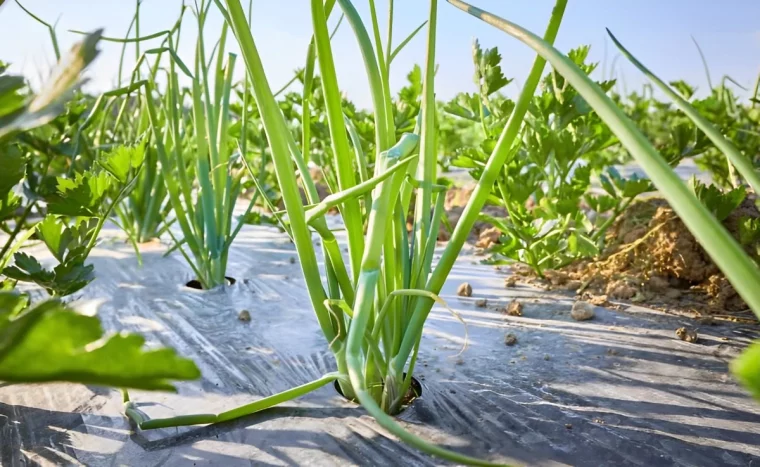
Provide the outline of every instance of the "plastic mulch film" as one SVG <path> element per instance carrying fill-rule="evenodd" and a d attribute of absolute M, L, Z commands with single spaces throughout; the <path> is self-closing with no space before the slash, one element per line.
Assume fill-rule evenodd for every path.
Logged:
<path fill-rule="evenodd" d="M 464 352 L 465 326 L 445 309 L 436 305 L 426 325 L 415 375 L 422 383 L 422 395 L 398 417 L 405 428 L 428 440 L 476 457 L 522 465 L 747 466 L 760 455 L 760 408 L 727 375 L 727 363 L 753 337 L 744 328 L 728 324 L 700 329 L 701 345 L 676 340 L 673 333 L 683 320 L 633 307 L 620 312 L 597 307 L 594 320 L 576 323 L 570 316 L 572 298 L 525 287 L 503 288 L 503 276 L 464 252 L 441 295 L 466 321 L 470 339 Z M 312 380 L 335 368 L 309 304 L 293 245 L 272 227 L 245 227 L 233 245 L 227 274 L 238 280 L 234 285 L 210 291 L 196 291 L 183 286 L 193 276 L 179 254 L 162 257 L 167 248 L 159 243 L 143 246 L 144 266 L 140 269 L 129 245 L 113 237 L 103 242 L 90 256 L 98 278 L 74 298 L 79 309 L 97 311 L 106 329 L 140 331 L 150 343 L 171 346 L 197 363 L 204 377 L 200 381 L 178 384 L 178 394 L 132 391 L 131 398 L 152 418 L 192 413 L 217 413 Z M 134 432 L 124 415 L 119 391 L 73 384 L 0 385 L 0 461 L 1 465 L 60 464 L 155 466 L 216 465 L 441 465 L 438 461 L 393 439 L 359 406 L 345 401 L 330 384 L 304 397 L 249 417 L 214 425 Z M 514 298 L 524 303 L 522 317 L 507 316 L 499 311 Z M 463 280 L 473 285 L 473 297 L 461 298 L 454 293 Z M 244 309 L 250 314 L 250 322 L 238 319 Z"/>

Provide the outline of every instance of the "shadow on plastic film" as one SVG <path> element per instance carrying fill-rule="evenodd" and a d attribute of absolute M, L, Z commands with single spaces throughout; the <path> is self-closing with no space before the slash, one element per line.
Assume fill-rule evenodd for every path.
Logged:
<path fill-rule="evenodd" d="M 394 465 L 400 458 L 421 465 L 437 465 L 430 458 L 407 446 L 389 438 L 372 423 L 368 423 L 360 418 L 367 415 L 360 407 L 297 407 L 277 406 L 258 413 L 230 421 L 201 427 L 193 427 L 183 432 L 151 441 L 137 431 L 130 435 L 131 440 L 147 452 L 179 451 L 186 454 L 190 451 L 199 454 L 200 446 L 210 441 L 214 446 L 212 452 L 207 452 L 205 457 L 240 452 L 239 458 L 262 462 L 262 456 L 271 456 L 288 465 L 303 465 L 304 459 L 309 459 L 311 451 L 314 459 L 332 458 L 340 463 L 347 462 L 358 465 Z M 474 443 L 460 442 L 455 445 L 443 442 L 442 446 L 475 455 L 484 451 L 473 448 Z M 291 459 L 284 451 L 295 450 L 299 453 L 298 460 Z M 416 424 L 402 419 L 402 423 Z M 257 450 L 255 454 L 251 454 L 251 448 Z"/>
<path fill-rule="evenodd" d="M 591 435 L 598 430 L 612 433 L 630 443 L 638 442 L 651 447 L 658 455 L 666 455 L 674 460 L 691 465 L 744 465 L 760 453 L 760 435 L 753 426 L 760 422 L 760 417 L 737 410 L 708 409 L 697 406 L 708 402 L 696 398 L 699 404 L 689 405 L 680 405 L 664 402 L 633 401 L 624 399 L 596 396 L 588 396 L 569 404 L 574 395 L 554 389 L 553 394 L 562 402 L 552 403 L 560 411 L 573 414 L 572 431 L 580 436 Z M 660 391 L 671 391 L 662 385 L 650 386 Z M 679 391 L 673 391 L 674 396 L 688 397 Z M 619 385 L 619 390 L 624 393 L 626 385 Z M 722 463 L 732 458 L 736 463 Z M 634 386 L 640 387 L 638 380 Z"/>
<path fill-rule="evenodd" d="M 0 401 L 0 465 L 14 466 L 19 465 L 41 465 L 37 459 L 41 458 L 54 465 L 69 465 L 76 456 L 76 451 L 72 446 L 72 433 L 87 433 L 82 413 L 57 411 L 19 405 L 10 405 Z M 112 418 L 103 416 L 98 418 L 104 422 L 104 426 L 112 425 Z M 119 438 L 108 430 L 101 430 L 105 434 L 109 434 L 115 439 Z M 44 444 L 38 441 L 45 440 Z"/>
<path fill-rule="evenodd" d="M 233 421 L 200 427 L 155 441 L 150 441 L 138 431 L 130 433 L 129 439 L 146 452 L 166 452 L 166 460 L 179 457 L 199 461 L 206 460 L 215 465 L 225 465 L 234 461 L 251 462 L 254 450 L 257 465 L 302 465 L 299 461 L 291 458 L 283 451 L 291 448 L 298 449 L 308 457 L 308 451 L 313 451 L 318 459 L 333 443 L 327 454 L 344 461 L 362 463 L 377 459 L 373 444 L 380 442 L 383 449 L 392 449 L 392 441 L 378 434 L 379 440 L 357 434 L 344 439 L 320 432 L 287 428 L 275 430 L 260 429 L 255 426 L 280 418 L 336 419 L 356 416 L 356 409 L 311 409 L 276 407 L 259 413 Z M 46 462 L 55 465 L 69 465 L 78 461 L 80 450 L 73 447 L 75 433 L 123 443 L 119 450 L 106 452 L 87 451 L 87 457 L 97 462 L 110 463 L 109 459 L 119 458 L 138 463 L 142 461 L 127 453 L 119 455 L 128 448 L 118 430 L 113 430 L 114 419 L 87 413 L 88 423 L 84 422 L 82 413 L 53 411 L 18 405 L 13 406 L 0 402 L 0 465 L 41 465 Z M 254 432 L 238 442 L 233 439 L 253 427 Z M 270 457 L 277 462 L 266 462 L 265 457 Z M 10 427 L 8 421 L 15 421 Z M 181 451 L 174 450 L 183 447 Z"/>

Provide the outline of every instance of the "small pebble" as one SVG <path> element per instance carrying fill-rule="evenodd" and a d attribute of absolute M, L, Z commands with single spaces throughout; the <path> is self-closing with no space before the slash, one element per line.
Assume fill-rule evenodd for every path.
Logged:
<path fill-rule="evenodd" d="M 572 424 L 568 424 L 570 423 L 566 424 L 565 423 L 565 427 L 568 429 L 572 429 L 573 428 Z"/>
<path fill-rule="evenodd" d="M 488 302 L 487 299 L 478 299 L 477 301 L 476 299 L 475 305 L 476 307 L 483 308 L 487 307 Z"/>
<path fill-rule="evenodd" d="M 251 320 L 251 316 L 249 311 L 247 310 L 243 310 L 239 312 L 238 319 L 243 322 L 250 322 Z"/>
<path fill-rule="evenodd" d="M 457 290 L 457 295 L 460 296 L 467 297 L 471 297 L 473 292 L 472 288 L 470 284 L 466 282 L 465 282 L 461 284 L 460 285 Z"/>
<path fill-rule="evenodd" d="M 589 320 L 594 318 L 595 314 L 594 310 L 594 306 L 589 303 L 582 301 L 577 301 L 572 305 L 571 316 L 572 318 L 578 321 L 584 321 Z"/>
<path fill-rule="evenodd" d="M 505 345 L 508 346 L 514 346 L 517 342 L 517 338 L 513 333 L 509 333 L 505 335 Z"/>

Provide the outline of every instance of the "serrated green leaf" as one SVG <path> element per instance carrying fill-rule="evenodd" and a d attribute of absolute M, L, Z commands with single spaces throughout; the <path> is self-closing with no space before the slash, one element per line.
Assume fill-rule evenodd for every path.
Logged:
<path fill-rule="evenodd" d="M 697 197 L 719 221 L 726 219 L 742 202 L 746 196 L 746 189 L 742 186 L 726 191 L 724 191 L 712 184 L 708 186 L 700 182 L 694 176 L 690 181 L 690 186 Z"/>
<path fill-rule="evenodd" d="M 18 184 L 23 178 L 25 170 L 25 158 L 16 145 L 9 144 L 7 145 L 0 145 L 0 198 L 2 198 Z"/>
<path fill-rule="evenodd" d="M 66 296 L 74 293 L 83 288 L 94 279 L 94 265 L 84 265 L 83 259 L 77 258 L 75 253 L 74 257 L 60 264 L 54 268 L 54 279 L 51 285 L 50 291 L 52 291 L 51 295 L 58 296 Z"/>
<path fill-rule="evenodd" d="M 415 64 L 411 71 L 407 75 L 408 85 L 401 89 L 399 93 L 399 97 L 400 101 L 409 105 L 418 105 L 422 91 L 422 71 L 419 65 Z"/>
<path fill-rule="evenodd" d="M 18 110 L 22 108 L 26 98 L 20 91 L 25 88 L 25 81 L 23 77 L 19 76 L 12 76 L 4 75 L 0 77 L 0 122 L 13 116 Z"/>
<path fill-rule="evenodd" d="M 444 111 L 452 115 L 476 122 L 480 122 L 480 109 L 482 106 L 481 100 L 475 95 L 467 93 L 459 93 L 456 97 L 444 105 Z"/>
<path fill-rule="evenodd" d="M 84 265 L 86 251 L 84 245 L 71 250 L 67 250 L 63 262 L 59 263 L 52 271 L 43 268 L 37 259 L 23 252 L 15 253 L 14 258 L 14 265 L 6 268 L 2 272 L 6 277 L 19 281 L 34 283 L 45 289 L 48 294 L 54 296 L 64 296 L 69 295 L 81 289 L 94 279 L 93 265 Z"/>
<path fill-rule="evenodd" d="M 71 233 L 67 228 L 63 220 L 59 219 L 54 216 L 47 216 L 37 226 L 38 234 L 53 255 L 58 261 L 62 261 L 65 253 L 72 239 Z"/>
<path fill-rule="evenodd" d="M 502 72 L 500 65 L 501 61 L 501 57 L 497 48 L 485 49 L 481 48 L 479 43 L 476 39 L 473 43 L 473 57 L 476 69 L 475 76 L 475 82 L 478 86 L 482 97 L 486 98 L 509 84 L 511 80 L 507 79 Z"/>
<path fill-rule="evenodd" d="M 70 216 L 97 217 L 102 207 L 104 197 L 111 184 L 108 175 L 104 172 L 97 174 L 87 172 L 83 174 L 77 174 L 74 179 L 58 178 L 58 194 L 49 202 L 49 212 L 53 214 Z"/>
<path fill-rule="evenodd" d="M 2 272 L 7 276 L 16 279 L 13 275 L 9 274 L 8 270 L 13 269 L 18 269 L 28 276 L 35 276 L 47 272 L 42 266 L 37 259 L 23 252 L 19 252 L 14 255 L 14 261 L 15 267 L 7 268 Z M 50 277 L 52 280 L 52 275 Z"/>
<path fill-rule="evenodd" d="M 25 306 L 24 298 L 8 293 L 0 293 L 0 380 L 11 382 L 43 382 L 62 381 L 150 390 L 174 390 L 171 380 L 187 380 L 196 379 L 201 375 L 194 362 L 178 356 L 174 350 L 166 348 L 148 350 L 144 348 L 144 337 L 134 334 L 119 334 L 108 337 L 104 334 L 98 318 L 79 314 L 55 300 L 42 302 L 19 313 L 19 308 Z"/>
<path fill-rule="evenodd" d="M 121 183 L 124 184 L 131 178 L 130 174 L 132 170 L 137 168 L 142 164 L 145 154 L 143 145 L 139 145 L 134 147 L 120 146 L 109 152 L 102 157 L 99 163 L 104 169 Z"/>
<path fill-rule="evenodd" d="M 641 179 L 635 176 L 631 178 L 624 181 L 622 187 L 622 195 L 628 198 L 632 198 L 644 193 L 654 191 L 655 188 L 649 179 Z"/>
<path fill-rule="evenodd" d="M 610 179 L 605 175 L 601 175 L 599 176 L 602 187 L 609 195 L 613 197 L 617 197 L 617 193 L 615 188 L 613 184 Z"/>
<path fill-rule="evenodd" d="M 760 218 L 742 217 L 739 221 L 739 239 L 741 244 L 747 246 L 760 241 Z"/>

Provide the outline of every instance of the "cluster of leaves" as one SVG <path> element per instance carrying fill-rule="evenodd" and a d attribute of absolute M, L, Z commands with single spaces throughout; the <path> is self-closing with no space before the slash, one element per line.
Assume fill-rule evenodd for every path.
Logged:
<path fill-rule="evenodd" d="M 121 202 L 133 186 L 142 163 L 144 152 L 142 146 L 132 148 L 119 147 L 103 156 L 93 170 L 79 173 L 72 179 L 58 178 L 58 192 L 47 199 L 47 215 L 35 228 L 36 234 L 59 263 L 52 270 L 44 268 L 36 258 L 24 252 L 17 252 L 14 256 L 14 265 L 3 269 L 2 274 L 12 280 L 35 283 L 44 288 L 52 297 L 69 295 L 81 289 L 94 279 L 93 267 L 85 262 L 97 239 L 98 234 L 111 213 L 115 205 Z"/>
<path fill-rule="evenodd" d="M 81 314 L 67 307 L 55 298 L 31 305 L 28 296 L 9 291 L 18 280 L 35 282 L 53 295 L 62 296 L 75 292 L 92 280 L 92 267 L 84 263 L 114 205 L 122 201 L 134 184 L 143 160 L 143 147 L 116 149 L 97 159 L 99 164 L 89 170 L 74 170 L 75 160 L 84 161 L 77 149 L 71 150 L 71 132 L 78 127 L 84 108 L 79 101 L 69 99 L 81 82 L 79 73 L 95 58 L 100 32 L 95 32 L 75 46 L 40 93 L 32 95 L 22 77 L 5 75 L 6 67 L 0 63 L 0 168 L 0 229 L 8 236 L 0 248 L 0 267 L 6 279 L 0 293 L 0 381 L 15 383 L 64 381 L 154 390 L 173 390 L 172 380 L 196 379 L 201 375 L 195 364 L 167 348 L 146 350 L 143 337 L 133 334 L 104 335 L 98 318 Z M 59 263 L 53 270 L 44 269 L 38 260 L 20 250 L 31 236 L 41 240 Z M 6 267 L 12 257 L 16 260 L 14 266 Z M 32 214 L 45 218 L 34 222 Z"/>
<path fill-rule="evenodd" d="M 72 129 L 81 115 L 81 93 L 75 92 L 81 84 L 80 73 L 97 55 L 96 46 L 100 38 L 100 30 L 89 35 L 81 42 L 75 45 L 36 96 L 30 92 L 23 77 L 6 74 L 7 66 L 0 64 L 0 166 L 4 168 L 0 175 L 0 228 L 7 236 L 0 248 L 0 268 L 7 266 L 12 256 L 34 232 L 34 216 L 44 216 L 41 205 L 48 198 L 55 195 L 56 176 L 67 174 L 73 166 L 74 159 L 68 140 Z"/>
<path fill-rule="evenodd" d="M 577 258 L 597 255 L 602 244 L 604 233 L 611 223 L 638 195 L 653 190 L 651 182 L 634 176 L 625 179 L 599 155 L 619 143 L 585 101 L 560 75 L 552 71 L 543 79 L 540 91 L 531 102 L 521 139 L 515 146 L 509 159 L 500 171 L 489 202 L 505 211 L 507 216 L 502 218 L 481 214 L 481 218 L 493 224 L 502 234 L 499 244 L 492 248 L 492 262 L 517 261 L 527 264 L 540 275 L 544 270 L 559 267 Z M 447 112 L 479 126 L 485 136 L 479 145 L 459 150 L 452 164 L 469 170 L 474 178 L 479 179 L 498 136 L 515 104 L 496 93 L 511 81 L 505 78 L 500 67 L 501 58 L 496 49 L 481 49 L 476 41 L 473 50 L 477 94 L 462 93 L 444 107 Z M 590 74 L 597 64 L 586 64 L 589 47 L 580 47 L 567 54 L 585 73 Z M 608 92 L 614 84 L 613 80 L 597 83 Z M 597 177 L 602 190 L 595 188 L 591 181 Z"/>
<path fill-rule="evenodd" d="M 675 167 L 684 159 L 693 158 L 698 168 L 709 172 L 714 182 L 723 188 L 732 188 L 736 181 L 733 177 L 723 154 L 694 124 L 691 120 L 673 104 L 656 99 L 653 94 L 651 85 L 646 85 L 641 93 L 633 92 L 624 98 L 618 94 L 614 96 L 616 101 L 650 140 L 670 165 Z M 745 103 L 740 101 L 724 79 L 720 85 L 711 89 L 709 95 L 703 98 L 696 98 L 696 88 L 681 80 L 670 82 L 671 86 L 743 153 L 752 160 L 755 165 L 760 165 L 760 111 L 755 102 Z M 628 153 L 618 148 L 613 148 L 602 155 L 612 162 L 623 163 L 629 160 Z"/>
<path fill-rule="evenodd" d="M 724 221 L 742 205 L 747 197 L 747 189 L 741 185 L 735 188 L 728 189 L 720 188 L 714 184 L 706 185 L 693 177 L 690 181 L 690 186 L 696 196 L 719 221 Z M 736 222 L 737 236 L 739 241 L 756 261 L 760 260 L 760 218 L 739 212 Z"/>

